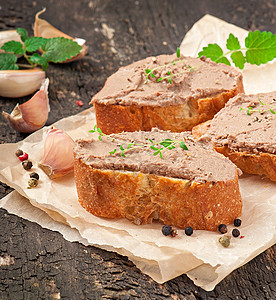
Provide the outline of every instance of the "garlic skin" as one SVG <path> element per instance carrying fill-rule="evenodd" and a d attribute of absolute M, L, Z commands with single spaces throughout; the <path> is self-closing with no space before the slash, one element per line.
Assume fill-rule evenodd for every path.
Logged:
<path fill-rule="evenodd" d="M 22 43 L 21 39 L 19 35 L 16 30 L 8 30 L 6 31 L 0 31 L 0 48 L 4 45 L 3 44 L 9 41 L 18 41 Z M 0 49 L 0 52 L 0 53 L 5 52 L 5 51 Z"/>
<path fill-rule="evenodd" d="M 25 96 L 29 95 L 33 93 L 39 89 L 42 83 L 45 78 L 45 72 L 38 68 L 23 70 L 4 70 L 0 71 L 0 96 L 5 97 L 16 98 Z"/>
<path fill-rule="evenodd" d="M 11 114 L 5 113 L 7 112 L 2 112 L 3 116 L 9 121 L 11 126 L 16 130 L 23 133 L 30 133 L 35 131 L 43 127 L 46 122 L 48 118 L 48 113 L 50 110 L 48 95 L 48 91 L 49 79 L 47 78 L 43 82 L 39 91 L 29 100 L 21 105 L 17 104 L 11 113 Z"/>
<path fill-rule="evenodd" d="M 65 175 L 72 172 L 74 168 L 74 159 L 73 155 L 74 143 L 73 139 L 65 132 L 63 130 L 55 128 L 51 128 L 47 134 L 44 145 L 44 154 L 42 160 L 38 163 L 38 167 L 42 169 L 50 179 L 54 179 Z"/>
<path fill-rule="evenodd" d="M 53 26 L 48 22 L 38 17 L 47 10 L 44 7 L 44 9 L 38 12 L 35 17 L 35 22 L 33 27 L 34 29 L 34 36 L 39 37 L 47 38 L 62 37 L 69 39 L 71 39 L 78 43 L 82 48 L 80 52 L 80 53 L 73 57 L 64 61 L 63 63 L 66 63 L 82 59 L 86 54 L 88 52 L 88 48 L 85 44 L 86 40 L 79 38 L 73 38 L 70 36 L 64 33 Z"/>

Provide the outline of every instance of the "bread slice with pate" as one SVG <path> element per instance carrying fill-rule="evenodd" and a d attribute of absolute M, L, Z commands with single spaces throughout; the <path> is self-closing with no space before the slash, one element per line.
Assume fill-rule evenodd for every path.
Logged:
<path fill-rule="evenodd" d="M 270 92 L 251 95 L 240 94 L 230 100 L 222 110 L 207 124 L 203 124 L 196 126 L 193 130 L 193 135 L 203 142 L 211 143 L 216 151 L 226 156 L 244 172 L 252 174 L 264 175 L 274 181 L 276 181 L 276 92 Z"/>
<path fill-rule="evenodd" d="M 217 64 L 209 59 L 186 57 L 182 56 L 178 58 L 174 55 L 162 55 L 155 57 L 150 57 L 121 68 L 108 78 L 102 90 L 97 93 L 92 99 L 95 110 L 97 123 L 103 132 L 107 134 L 129 131 L 149 131 L 154 127 L 175 132 L 190 130 L 196 125 L 212 118 L 225 104 L 231 98 L 239 93 L 244 92 L 242 78 L 242 74 L 232 67 L 224 64 Z"/>
<path fill-rule="evenodd" d="M 148 132 L 143 131 L 114 134 L 107 136 L 102 135 L 100 140 L 96 137 L 90 140 L 77 140 L 74 152 L 74 171 L 79 203 L 88 211 L 98 217 L 113 218 L 125 218 L 139 225 L 150 223 L 155 219 L 164 223 L 184 228 L 191 225 L 194 229 L 217 230 L 218 225 L 232 223 L 234 219 L 241 215 L 242 203 L 238 181 L 238 169 L 229 159 L 213 150 L 206 149 L 187 132 L 179 133 L 166 132 L 155 129 Z"/>

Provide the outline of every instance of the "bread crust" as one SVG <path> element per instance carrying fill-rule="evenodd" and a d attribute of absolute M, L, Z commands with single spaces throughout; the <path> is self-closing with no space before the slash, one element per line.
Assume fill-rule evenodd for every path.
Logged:
<path fill-rule="evenodd" d="M 241 152 L 233 150 L 226 146 L 221 147 L 215 146 L 214 149 L 218 152 L 226 156 L 239 168 L 244 172 L 251 174 L 264 175 L 273 181 L 276 181 L 276 155 L 268 153 L 262 152 L 257 153 Z"/>
<path fill-rule="evenodd" d="M 241 215 L 242 207 L 242 199 L 239 191 L 238 178 L 237 173 L 233 180 L 216 182 L 197 183 L 186 180 L 136 172 L 96 169 L 87 164 L 80 158 L 75 157 L 75 178 L 77 189 L 79 203 L 88 211 L 96 216 L 110 218 L 125 218 L 133 222 L 137 225 L 151 223 L 154 218 L 165 223 L 183 228 L 187 226 L 191 226 L 195 229 L 211 230 L 213 231 L 217 230 L 218 225 L 232 223 L 234 219 Z"/>
<path fill-rule="evenodd" d="M 125 131 L 137 131 L 141 130 L 145 131 L 149 131 L 153 128 L 156 127 L 162 130 L 169 130 L 175 132 L 180 132 L 190 130 L 198 124 L 206 121 L 212 119 L 217 112 L 222 108 L 229 99 L 244 91 L 242 80 L 240 77 L 235 89 L 215 95 L 212 97 L 197 99 L 191 99 L 184 103 L 179 105 L 157 106 L 144 106 L 132 105 L 126 106 L 117 104 L 107 105 L 97 103 L 94 103 L 97 125 L 105 134 L 118 133 Z"/>

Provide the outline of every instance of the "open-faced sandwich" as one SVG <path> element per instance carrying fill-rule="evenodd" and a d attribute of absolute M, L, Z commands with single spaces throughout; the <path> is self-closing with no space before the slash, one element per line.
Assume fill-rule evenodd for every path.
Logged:
<path fill-rule="evenodd" d="M 196 58 L 173 55 L 162 55 L 155 57 L 150 57 L 121 68 L 108 78 L 102 90 L 94 96 L 91 102 L 95 108 L 97 124 L 105 134 L 127 131 L 149 131 L 154 127 L 175 132 L 180 132 L 192 129 L 195 125 L 211 119 L 225 104 L 231 98 L 243 91 L 242 74 L 232 67 L 224 64 L 217 64 L 204 57 Z"/>
<path fill-rule="evenodd" d="M 196 229 L 217 230 L 218 225 L 232 223 L 234 219 L 241 215 L 242 205 L 238 182 L 238 169 L 229 159 L 213 150 L 208 150 L 199 142 L 195 141 L 189 132 L 178 133 L 166 132 L 155 129 L 151 131 L 125 132 L 120 134 L 102 135 L 90 140 L 78 140 L 74 152 L 75 165 L 74 171 L 79 203 L 88 211 L 97 216 L 109 218 L 125 218 L 139 224 L 151 223 L 153 219 L 182 228 L 190 226 Z"/>
<path fill-rule="evenodd" d="M 226 105 L 212 120 L 207 123 L 196 126 L 193 130 L 193 135 L 201 140 L 212 144 L 215 150 L 223 154 L 228 157 L 244 172 L 252 174 L 264 175 L 276 182 L 276 92 L 271 92 L 252 95 L 241 94 L 231 99 Z"/>

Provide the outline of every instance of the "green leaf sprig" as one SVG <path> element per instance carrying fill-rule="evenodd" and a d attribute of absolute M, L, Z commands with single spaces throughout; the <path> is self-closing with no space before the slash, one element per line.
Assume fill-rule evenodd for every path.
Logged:
<path fill-rule="evenodd" d="M 50 38 L 48 39 L 40 37 L 29 37 L 27 30 L 23 28 L 17 28 L 17 32 L 20 36 L 22 43 L 18 41 L 9 41 L 3 44 L 4 45 L 0 48 L 6 52 L 0 54 L 0 70 L 17 70 L 21 67 L 30 68 L 34 68 L 38 66 L 38 65 L 42 67 L 44 71 L 47 69 L 49 62 L 58 63 L 64 62 L 64 61 L 73 57 L 79 53 L 82 48 L 78 43 L 70 39 L 62 37 Z M 17 63 L 17 55 L 23 55 L 29 65 L 21 65 Z M 44 52 L 41 54 L 37 52 L 40 49 Z"/>
<path fill-rule="evenodd" d="M 251 115 L 255 112 L 259 112 L 261 115 L 265 113 L 265 112 L 269 112 L 274 115 L 276 114 L 276 103 L 274 106 L 270 106 L 269 104 L 264 103 L 258 98 L 260 104 L 260 108 L 258 109 L 254 109 L 254 107 L 250 106 L 249 106 L 246 110 L 247 115 Z M 244 108 L 240 107 L 239 111 L 245 110 Z"/>
<path fill-rule="evenodd" d="M 184 63 L 185 61 L 185 59 L 180 59 L 180 49 L 178 46 L 176 54 L 178 59 L 171 62 L 170 63 L 155 67 L 156 68 L 151 69 L 147 68 L 146 70 L 145 68 L 146 79 L 145 83 L 147 83 L 149 79 L 149 77 L 156 78 L 156 81 L 159 82 L 163 81 L 167 79 L 170 84 L 172 84 L 172 77 L 174 77 L 189 71 L 193 71 L 194 67 L 188 65 L 187 68 L 189 68 L 182 71 L 183 72 L 173 73 L 173 74 L 169 71 L 167 71 L 167 75 L 163 77 L 159 76 L 158 78 L 155 72 L 156 70 L 168 67 L 168 66 L 175 65 L 179 63 Z"/>
<path fill-rule="evenodd" d="M 226 46 L 229 51 L 224 54 L 221 47 L 217 44 L 208 44 L 208 46 L 203 48 L 203 50 L 198 53 L 198 57 L 205 56 L 209 58 L 217 63 L 223 63 L 227 65 L 232 65 L 227 57 L 229 55 L 236 67 L 243 69 L 245 64 L 248 63 L 258 65 L 265 64 L 270 61 L 276 58 L 276 35 L 266 31 L 261 32 L 257 30 L 253 32 L 249 32 L 247 37 L 245 39 L 245 47 L 241 48 L 240 41 L 231 32 L 226 42 Z"/>
<path fill-rule="evenodd" d="M 108 135 L 104 134 L 101 129 L 97 127 L 97 123 L 92 130 L 89 130 L 89 132 L 94 133 L 98 133 L 98 138 L 101 142 L 102 141 L 102 137 L 106 137 L 114 141 L 118 142 L 119 145 L 118 148 L 114 148 L 113 150 L 109 152 L 111 154 L 120 153 L 122 157 L 126 157 L 125 153 L 131 150 L 141 148 L 139 149 L 144 149 L 149 148 L 154 151 L 152 155 L 159 155 L 162 160 L 163 158 L 162 151 L 165 149 L 171 150 L 176 148 L 177 145 L 179 145 L 181 149 L 188 150 L 187 146 L 186 145 L 183 141 L 179 140 L 166 139 L 159 141 L 155 142 L 151 139 L 148 139 L 150 143 L 141 143 L 133 142 L 125 144 L 125 141 L 117 139 Z"/>

